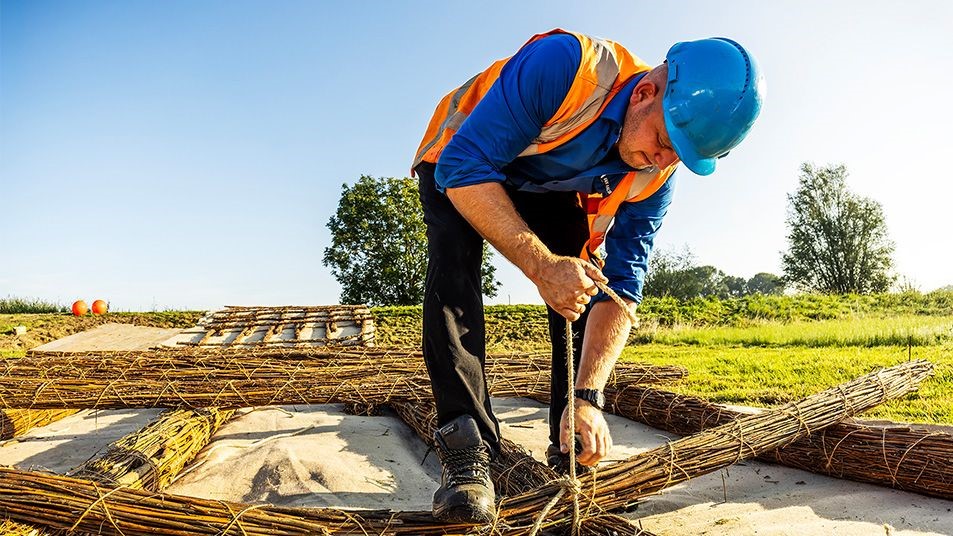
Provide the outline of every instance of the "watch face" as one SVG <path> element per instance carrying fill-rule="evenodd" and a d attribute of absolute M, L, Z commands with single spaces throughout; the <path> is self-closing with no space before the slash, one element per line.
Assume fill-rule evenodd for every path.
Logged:
<path fill-rule="evenodd" d="M 605 405 L 605 396 L 601 391 L 593 389 L 578 389 L 575 394 L 577 398 L 580 398 L 590 403 L 598 409 L 602 410 Z"/>

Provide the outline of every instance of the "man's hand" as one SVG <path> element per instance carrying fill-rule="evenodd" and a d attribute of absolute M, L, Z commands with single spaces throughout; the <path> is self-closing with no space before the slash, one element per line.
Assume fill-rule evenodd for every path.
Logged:
<path fill-rule="evenodd" d="M 590 263 L 578 258 L 558 256 L 553 256 L 550 261 L 542 267 L 533 279 L 543 300 L 559 314 L 571 321 L 577 320 L 584 311 L 592 296 L 596 295 L 598 291 L 594 281 L 605 283 L 609 282 L 597 267 Z"/>
<path fill-rule="evenodd" d="M 575 426 L 574 432 L 580 435 L 583 449 L 576 459 L 581 464 L 587 466 L 594 466 L 607 455 L 613 444 L 609 429 L 601 411 L 584 400 L 575 399 Z M 568 405 L 562 416 L 560 428 L 560 448 L 563 453 L 568 454 L 570 448 L 574 448 L 573 439 L 574 434 L 570 430 L 568 420 Z"/>

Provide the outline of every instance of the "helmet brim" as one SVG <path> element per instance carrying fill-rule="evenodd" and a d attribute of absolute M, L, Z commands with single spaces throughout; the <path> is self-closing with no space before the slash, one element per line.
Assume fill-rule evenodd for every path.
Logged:
<path fill-rule="evenodd" d="M 698 175 L 705 176 L 712 174 L 716 166 L 716 158 L 708 158 L 701 156 L 695 148 L 687 135 L 673 123 L 668 113 L 664 113 L 664 120 L 668 136 L 679 159 L 689 170 Z"/>

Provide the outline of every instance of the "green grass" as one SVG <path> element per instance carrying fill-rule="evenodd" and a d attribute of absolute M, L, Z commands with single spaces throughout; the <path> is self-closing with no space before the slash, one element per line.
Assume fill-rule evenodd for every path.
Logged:
<path fill-rule="evenodd" d="M 639 308 L 639 315 L 645 324 L 654 324 L 662 326 L 692 325 L 699 326 L 717 325 L 742 326 L 755 322 L 773 321 L 784 322 L 809 321 L 858 317 L 912 315 L 935 316 L 953 316 L 953 291 L 935 291 L 927 294 L 916 292 L 864 295 L 832 295 L 802 294 L 791 296 L 775 296 L 755 295 L 721 300 L 717 298 L 698 298 L 681 301 L 669 297 L 645 299 Z"/>
<path fill-rule="evenodd" d="M 953 344 L 919 347 L 878 346 L 870 348 L 857 346 L 808 348 L 802 347 L 749 348 L 646 344 L 626 347 L 622 359 L 659 364 L 678 364 L 686 367 L 689 372 L 688 378 L 664 388 L 721 403 L 760 406 L 768 406 L 798 399 L 855 378 L 877 368 L 896 364 L 910 359 L 928 359 L 938 367 L 935 376 L 923 384 L 918 392 L 903 399 L 887 403 L 866 413 L 864 417 L 883 418 L 906 422 L 953 423 Z"/>
<path fill-rule="evenodd" d="M 923 316 L 905 315 L 894 317 L 862 317 L 817 321 L 800 321 L 788 323 L 766 322 L 743 327 L 729 326 L 708 327 L 680 326 L 664 329 L 650 327 L 636 332 L 630 342 L 641 344 L 691 345 L 696 346 L 786 347 L 797 346 L 809 347 L 890 346 L 929 346 L 953 342 L 953 316 Z"/>
<path fill-rule="evenodd" d="M 18 314 L 41 313 L 57 313 L 70 311 L 67 306 L 38 299 L 27 299 L 9 296 L 5 298 L 0 298 L 0 314 Z"/>

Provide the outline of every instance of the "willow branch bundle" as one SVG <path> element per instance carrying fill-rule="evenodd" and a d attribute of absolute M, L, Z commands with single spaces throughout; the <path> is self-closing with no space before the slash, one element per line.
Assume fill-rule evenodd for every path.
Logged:
<path fill-rule="evenodd" d="M 118 370 L 131 374 L 171 375 L 180 369 L 189 370 L 274 367 L 281 370 L 302 361 L 312 366 L 336 366 L 357 365 L 382 372 L 411 369 L 425 371 L 422 352 L 402 348 L 331 348 L 317 347 L 313 348 L 252 348 L 246 349 L 224 348 L 173 348 L 142 351 L 31 352 L 27 358 L 3 364 L 0 368 L 0 376 L 29 376 L 45 372 L 50 377 L 90 378 L 101 377 L 116 377 Z M 681 366 L 658 366 L 636 363 L 623 363 L 616 367 L 621 375 L 619 381 L 643 383 L 660 383 L 682 379 L 688 372 Z M 550 359 L 549 354 L 535 353 L 506 353 L 487 355 L 487 375 L 497 374 L 493 367 L 523 368 L 548 374 Z"/>
<path fill-rule="evenodd" d="M 0 410 L 0 440 L 5 440 L 21 435 L 32 428 L 45 425 L 74 414 L 78 410 Z M 4 519 L 0 523 L 0 536 L 42 536 L 44 533 L 34 527 Z"/>
<path fill-rule="evenodd" d="M 116 441 L 109 446 L 104 454 L 70 471 L 70 475 L 109 486 L 121 486 L 152 491 L 158 491 L 168 485 L 208 442 L 217 429 L 232 415 L 234 411 L 213 409 L 204 410 L 171 410 L 165 412 L 147 426 Z M 7 521 L 0 524 L 0 535 L 7 536 L 29 535 L 40 536 L 48 533 L 27 525 Z"/>
<path fill-rule="evenodd" d="M 536 460 L 519 445 L 505 438 L 501 438 L 499 454 L 491 461 L 490 471 L 498 495 L 513 495 L 531 491 L 559 479 L 558 475 L 546 465 Z M 424 442 L 433 447 L 433 435 L 436 428 L 436 409 L 432 399 L 418 403 L 394 403 L 389 406 L 411 427 Z M 612 534 L 642 536 L 653 535 L 636 527 L 624 518 L 612 515 L 605 515 L 589 519 L 582 525 L 582 534 L 603 536 Z"/>
<path fill-rule="evenodd" d="M 112 443 L 103 455 L 69 472 L 71 476 L 110 485 L 158 491 L 167 486 L 179 473 L 208 443 L 213 435 L 223 423 L 231 417 L 234 411 L 211 408 L 192 410 L 168 410 L 147 426 Z"/>
<path fill-rule="evenodd" d="M 253 352 L 189 352 L 163 350 L 150 352 L 90 352 L 35 355 L 7 365 L 0 374 L 0 407 L 31 409 L 77 408 L 196 407 L 222 407 L 229 408 L 265 405 L 343 403 L 383 404 L 393 400 L 415 400 L 430 387 L 423 360 L 416 353 L 364 350 L 345 352 L 287 352 L 278 357 L 273 353 Z M 498 396 L 529 396 L 549 388 L 548 365 L 538 358 L 525 355 L 495 356 L 488 364 L 487 375 L 494 379 L 494 394 Z M 685 370 L 674 367 L 664 368 L 633 364 L 618 372 L 629 380 L 660 381 L 681 377 Z"/>
<path fill-rule="evenodd" d="M 927 361 L 913 361 L 877 371 L 831 389 L 759 414 L 742 417 L 728 423 L 667 444 L 600 469 L 597 474 L 587 474 L 580 479 L 587 500 L 594 511 L 613 511 L 673 485 L 784 446 L 857 413 L 913 391 L 921 382 L 932 374 L 933 366 Z M 501 508 L 507 522 L 514 526 L 541 509 L 559 490 L 559 486 L 547 486 L 534 491 L 504 499 Z M 554 524 L 564 523 L 572 502 L 564 496 L 550 513 Z"/>
<path fill-rule="evenodd" d="M 558 478 L 557 474 L 547 466 L 537 461 L 519 445 L 505 438 L 501 438 L 500 451 L 490 464 L 491 476 L 500 493 L 504 495 L 513 495 L 530 491 Z M 411 427 L 424 442 L 433 448 L 433 435 L 436 428 L 436 410 L 432 400 L 427 399 L 412 403 L 406 402 L 393 403 L 389 405 L 407 425 Z"/>
<path fill-rule="evenodd" d="M 6 519 L 0 521 L 0 533 L 4 536 L 41 536 L 45 533 L 34 527 Z"/>
<path fill-rule="evenodd" d="M 299 509 L 237 504 L 118 488 L 103 488 L 92 482 L 51 475 L 0 468 L 0 514 L 18 521 L 35 522 L 58 528 L 131 535 L 169 534 L 274 535 L 309 534 L 486 534 L 486 527 L 471 527 L 436 524 L 429 512 L 347 511 L 336 509 Z M 780 447 L 884 401 L 909 392 L 931 373 L 932 366 L 922 360 L 882 370 L 777 409 L 746 417 L 654 449 L 581 477 L 584 521 L 616 509 L 669 486 Z M 509 536 L 528 534 L 541 508 L 560 492 L 560 485 L 553 483 L 502 500 L 495 532 Z M 553 528 L 571 521 L 569 497 L 558 499 L 544 527 Z"/>
<path fill-rule="evenodd" d="M 436 522 L 429 512 L 351 511 L 336 509 L 308 509 L 246 504 L 204 499 L 124 488 L 105 487 L 90 481 L 61 476 L 0 467 L 0 514 L 16 521 L 43 525 L 56 529 L 130 536 L 170 535 L 274 536 L 348 534 L 465 534 L 469 527 L 461 525 L 446 525 Z"/>
<path fill-rule="evenodd" d="M 219 330 L 226 329 L 243 328 L 249 325 L 264 325 L 289 322 L 329 322 L 352 321 L 357 323 L 373 319 L 370 309 L 362 305 L 333 305 L 329 306 L 289 306 L 267 307 L 228 306 L 223 310 L 214 312 L 208 317 L 202 320 L 199 325 L 206 328 Z"/>
<path fill-rule="evenodd" d="M 6 440 L 19 436 L 33 428 L 46 425 L 76 413 L 77 410 L 64 409 L 46 410 L 29 410 L 8 409 L 4 410 L 0 410 L 0 440 Z"/>
<path fill-rule="evenodd" d="M 371 343 L 374 337 L 373 315 L 366 306 L 335 305 L 302 307 L 293 306 L 275 307 L 243 307 L 229 306 L 224 310 L 213 313 L 199 322 L 199 327 L 207 331 L 198 342 L 180 342 L 181 345 L 196 346 L 248 346 L 265 347 L 270 345 L 309 344 L 321 343 L 325 345 L 344 346 L 353 345 L 360 346 Z M 322 338 L 301 340 L 301 334 L 307 325 L 324 326 L 326 335 Z M 359 328 L 359 333 L 345 336 L 338 334 L 340 325 L 350 323 Z M 212 337 L 223 335 L 226 331 L 237 332 L 237 336 L 226 342 L 209 343 Z M 289 328 L 294 328 L 294 340 L 274 339 Z M 249 341 L 244 338 L 261 331 L 265 331 L 262 338 Z"/>
<path fill-rule="evenodd" d="M 953 500 L 953 434 L 901 426 L 875 427 L 843 421 L 779 449 L 758 456 L 762 460 L 834 477 L 866 482 Z M 617 384 L 606 389 L 608 405 L 613 413 L 680 435 L 689 435 L 705 429 L 731 422 L 746 415 L 698 398 L 682 395 L 641 386 Z"/>

